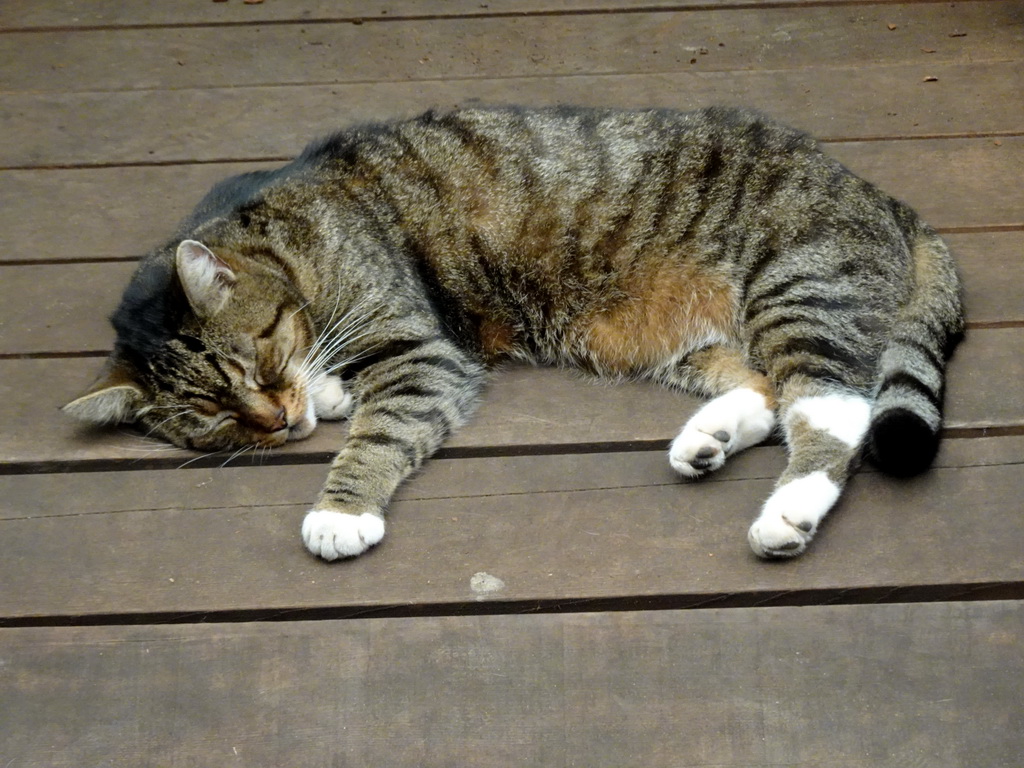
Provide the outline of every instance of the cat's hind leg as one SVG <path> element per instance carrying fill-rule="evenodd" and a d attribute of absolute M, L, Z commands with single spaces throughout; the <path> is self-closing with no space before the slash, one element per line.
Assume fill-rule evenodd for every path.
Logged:
<path fill-rule="evenodd" d="M 822 520 L 838 499 L 854 466 L 870 422 L 871 404 L 869 399 L 853 390 L 803 377 L 795 377 L 784 384 L 780 392 L 780 424 L 789 452 L 789 462 L 748 533 L 749 544 L 757 555 L 767 558 L 793 557 L 803 553 L 814 536 Z"/>
<path fill-rule="evenodd" d="M 674 370 L 669 382 L 684 389 L 710 394 L 714 398 L 693 414 L 669 448 L 669 464 L 684 477 L 697 478 L 722 467 L 727 457 L 761 442 L 767 438 L 775 426 L 775 401 L 773 388 L 766 376 L 748 367 L 740 351 L 734 348 L 716 345 L 691 354 Z"/>

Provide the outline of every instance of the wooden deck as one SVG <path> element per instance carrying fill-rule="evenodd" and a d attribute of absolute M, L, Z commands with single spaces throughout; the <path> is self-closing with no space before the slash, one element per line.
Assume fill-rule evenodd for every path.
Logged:
<path fill-rule="evenodd" d="M 110 766 L 470 766 L 912 768 L 1017 768 L 1024 748 L 1024 1 L 945 2 L 678 0 L 395 0 L 131 3 L 114 0 L 0 0 L 0 722 L 0 768 Z M 970 331 L 951 366 L 946 437 L 934 470 L 905 483 L 862 470 L 808 554 L 795 562 L 761 563 L 748 550 L 744 532 L 785 461 L 780 446 L 753 448 L 706 482 L 682 485 L 667 466 L 663 451 L 695 401 L 650 386 L 596 386 L 559 371 L 512 368 L 496 376 L 480 415 L 399 495 L 383 545 L 355 561 L 325 564 L 304 551 L 297 530 L 345 428 L 325 424 L 311 439 L 258 460 L 192 459 L 127 432 L 80 432 L 55 409 L 89 383 L 113 337 L 106 321 L 137 258 L 166 235 L 212 182 L 230 173 L 279 164 L 313 136 L 357 120 L 391 117 L 470 101 L 692 107 L 720 102 L 758 107 L 819 135 L 849 167 L 911 203 L 949 238 L 967 281 Z"/>

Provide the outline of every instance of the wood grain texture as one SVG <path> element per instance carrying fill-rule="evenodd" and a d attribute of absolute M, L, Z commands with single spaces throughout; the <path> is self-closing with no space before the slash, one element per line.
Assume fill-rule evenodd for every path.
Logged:
<path fill-rule="evenodd" d="M 658 9 L 666 11 L 715 8 L 726 10 L 750 5 L 750 0 L 649 0 L 636 4 L 621 0 L 494 0 L 484 3 L 474 0 L 347 0 L 343 5 L 327 0 L 312 0 L 299 6 L 277 2 L 246 4 L 231 2 L 193 2 L 170 6 L 158 3 L 125 4 L 119 0 L 51 0 L 47 2 L 22 3 L 5 0 L 0 6 L 0 31 L 55 28 L 60 30 L 105 27 L 228 25 L 263 23 L 305 23 L 341 20 L 368 23 L 394 20 L 516 15 L 567 15 L 636 12 L 637 7 L 647 11 Z M 757 0 L 760 7 L 820 3 L 820 0 Z M 834 4 L 861 5 L 864 0 L 834 0 Z M 900 0 L 872 0 L 899 4 Z"/>
<path fill-rule="evenodd" d="M 1018 59 L 1024 8 L 1019 2 L 968 2 L 952 6 L 942 3 L 753 8 L 683 12 L 439 19 L 381 24 L 247 25 L 233 27 L 67 30 L 0 35 L 0 61 L 18 61 L 18 67 L 5 67 L 5 92 L 59 92 L 232 87 L 283 84 L 447 80 L 548 75 L 653 73 L 685 70 L 714 71 L 900 63 L 981 62 Z"/>
<path fill-rule="evenodd" d="M 134 262 L 82 262 L 0 266 L 0 278 L 4 280 L 6 299 L 0 306 L 0 356 L 66 354 L 87 351 L 110 351 L 114 334 L 106 318 L 114 310 L 135 266 Z M 1024 236 L 1024 231 L 951 234 L 947 240 L 959 263 L 965 282 L 969 322 L 976 324 L 1024 322 Z"/>
<path fill-rule="evenodd" d="M 796 561 L 768 564 L 751 555 L 744 534 L 782 464 L 782 448 L 766 447 L 735 458 L 722 475 L 709 482 L 680 483 L 659 451 L 634 454 L 578 455 L 535 457 L 434 461 L 406 487 L 391 509 L 388 535 L 379 547 L 354 561 L 327 564 L 306 553 L 298 536 L 302 516 L 315 496 L 324 467 L 240 467 L 233 469 L 0 477 L 0 578 L 0 620 L 118 616 L 118 621 L 274 616 L 313 611 L 329 615 L 435 612 L 662 606 L 791 604 L 953 598 L 980 590 L 1020 598 L 1024 593 L 1024 520 L 1019 513 L 1019 489 L 1024 477 L 1024 441 L 1018 438 L 946 441 L 937 468 L 910 481 L 897 481 L 870 470 L 857 475 L 808 554 Z M 482 595 L 472 588 L 472 577 L 483 571 L 504 581 L 502 589 Z"/>
<path fill-rule="evenodd" d="M 443 109 L 475 102 L 539 105 L 570 103 L 598 106 L 697 108 L 715 104 L 733 104 L 757 108 L 824 139 L 914 137 L 1017 132 L 1024 119 L 1024 64 L 1018 61 L 971 64 L 935 62 L 922 53 L 923 61 L 896 65 L 724 72 L 672 72 L 663 74 L 501 78 L 448 81 L 362 83 L 319 86 L 280 86 L 115 92 L 0 94 L 0 132 L 17 139 L 0 145 L 0 167 L 66 166 L 277 159 L 295 155 L 310 138 L 356 123 L 412 116 L 432 107 Z M 202 116 L 183 131 L 181 122 L 186 115 Z"/>
<path fill-rule="evenodd" d="M 997 603 L 780 608 L 551 616 L 502 616 L 214 626 L 1 630 L 0 647 L 5 663 L 5 756 L 24 768 L 76 768 L 83 765 L 393 766 L 620 766 L 750 768 L 754 766 L 827 766 L 831 768 L 900 768 L 939 765 L 949 768 L 1012 768 L 1024 747 L 1021 711 L 1021 604 Z"/>
<path fill-rule="evenodd" d="M 353 122 L 393 117 L 472 101 L 694 107 L 723 102 L 753 105 L 817 134 L 852 168 L 904 198 L 944 231 L 963 266 L 972 331 L 952 364 L 948 410 L 956 439 L 944 439 L 933 471 L 905 482 L 862 468 L 806 557 L 785 564 L 757 561 L 745 542 L 746 529 L 786 461 L 780 445 L 752 448 L 703 483 L 680 483 L 662 449 L 697 401 L 645 385 L 597 387 L 556 371 L 513 368 L 497 376 L 479 417 L 397 494 L 383 545 L 356 561 L 326 564 L 304 551 L 297 529 L 346 430 L 334 425 L 272 457 L 211 457 L 171 472 L 191 456 L 122 433 L 80 434 L 55 410 L 98 370 L 100 358 L 0 360 L 0 768 L 107 766 L 552 766 L 675 768 L 1016 768 L 1024 751 L 1024 526 L 1019 495 L 1024 479 L 1024 328 L 1024 310 L 1024 68 L 1024 3 L 830 0 L 399 0 L 131 3 L 114 0 L 0 1 L 0 357 L 81 355 L 110 345 L 106 320 L 133 265 L 130 261 L 161 241 L 217 178 L 279 163 L 315 135 Z"/>
<path fill-rule="evenodd" d="M 138 256 L 161 242 L 215 182 L 231 174 L 277 166 L 281 163 L 215 163 L 197 165 L 78 169 L 0 171 L 0 262 Z M 989 138 L 899 141 L 837 142 L 829 145 L 827 150 L 858 173 L 914 206 L 932 225 L 942 229 L 1024 228 L 1024 188 L 1018 182 L 1024 175 L 1024 135 L 996 140 Z"/>
<path fill-rule="evenodd" d="M 440 455 L 543 453 L 604 450 L 633 446 L 666 445 L 700 401 L 648 383 L 596 384 L 559 369 L 512 366 L 495 374 L 478 414 L 447 442 Z M 66 462 L 87 461 L 104 468 L 112 462 L 135 462 L 140 466 L 175 466 L 198 455 L 176 450 L 123 429 L 83 429 L 59 412 L 59 406 L 81 393 L 97 374 L 101 363 L 96 359 L 0 359 L 0 403 L 6 428 L 0 434 L 0 461 L 14 468 L 55 469 Z M 958 350 L 949 367 L 946 428 L 979 430 L 1024 425 L 1024 391 L 1017 385 L 1024 377 L 1024 360 L 1018 352 L 1024 345 L 1024 328 L 974 330 Z M 334 454 L 343 441 L 344 425 L 323 423 L 308 440 L 289 444 L 267 457 L 268 462 L 321 461 Z M 228 457 L 224 454 L 207 458 L 201 463 L 218 465 Z"/>

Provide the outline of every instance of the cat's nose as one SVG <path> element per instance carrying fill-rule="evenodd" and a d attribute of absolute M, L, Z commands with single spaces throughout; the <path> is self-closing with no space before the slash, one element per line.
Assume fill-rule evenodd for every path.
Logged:
<path fill-rule="evenodd" d="M 250 421 L 261 430 L 272 433 L 277 432 L 288 427 L 286 412 L 283 406 L 275 408 L 271 406 L 266 409 L 251 414 Z"/>
<path fill-rule="evenodd" d="M 282 405 L 274 415 L 273 423 L 269 429 L 269 431 L 275 432 L 284 429 L 288 427 L 286 412 L 285 408 Z"/>

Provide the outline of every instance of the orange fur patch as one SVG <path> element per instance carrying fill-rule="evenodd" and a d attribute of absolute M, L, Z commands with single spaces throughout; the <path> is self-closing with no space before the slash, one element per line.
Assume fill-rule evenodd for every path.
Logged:
<path fill-rule="evenodd" d="M 765 397 L 768 408 L 774 410 L 777 405 L 775 388 L 767 376 L 750 368 L 739 348 L 716 346 L 695 353 L 688 359 L 691 364 L 701 369 L 704 378 L 710 389 L 723 393 L 732 389 L 743 387 L 752 389 Z"/>
<path fill-rule="evenodd" d="M 612 307 L 591 317 L 583 330 L 585 348 L 599 366 L 617 373 L 627 373 L 637 368 L 652 366 L 679 351 L 699 347 L 718 339 L 722 341 L 735 335 L 734 324 L 735 302 L 732 288 L 723 278 L 701 273 L 691 265 L 661 262 L 651 269 L 630 276 L 619 286 L 625 297 Z"/>
<path fill-rule="evenodd" d="M 512 326 L 490 318 L 483 318 L 478 331 L 481 348 L 487 360 L 496 360 L 513 351 L 515 347 L 515 334 Z"/>

